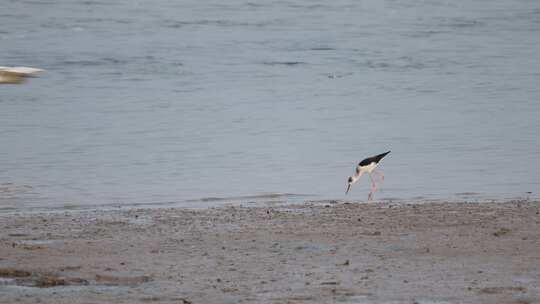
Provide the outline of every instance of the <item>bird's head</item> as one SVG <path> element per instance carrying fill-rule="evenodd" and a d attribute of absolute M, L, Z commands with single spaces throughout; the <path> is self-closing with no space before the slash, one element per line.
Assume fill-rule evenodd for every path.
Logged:
<path fill-rule="evenodd" d="M 349 191 L 351 187 L 351 186 L 354 182 L 354 178 L 351 176 L 349 176 L 347 180 L 347 186 L 346 193 L 345 193 L 346 195 Z"/>

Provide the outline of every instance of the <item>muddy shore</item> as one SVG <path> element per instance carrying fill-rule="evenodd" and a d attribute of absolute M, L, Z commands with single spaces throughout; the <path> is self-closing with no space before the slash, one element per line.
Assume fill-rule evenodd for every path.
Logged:
<path fill-rule="evenodd" d="M 73 211 L 69 212 L 0 214 L 0 303 L 540 303 L 540 202 L 390 204 L 345 203 L 341 202 L 307 203 L 297 205 L 257 207 L 226 207 L 195 210 L 176 208 Z"/>

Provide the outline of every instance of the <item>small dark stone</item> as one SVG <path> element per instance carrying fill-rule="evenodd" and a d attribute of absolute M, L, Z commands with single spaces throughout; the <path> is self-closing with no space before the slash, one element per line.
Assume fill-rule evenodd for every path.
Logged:
<path fill-rule="evenodd" d="M 500 229 L 494 232 L 493 235 L 497 237 L 499 237 L 509 233 L 510 231 L 510 229 L 506 228 L 500 228 Z"/>

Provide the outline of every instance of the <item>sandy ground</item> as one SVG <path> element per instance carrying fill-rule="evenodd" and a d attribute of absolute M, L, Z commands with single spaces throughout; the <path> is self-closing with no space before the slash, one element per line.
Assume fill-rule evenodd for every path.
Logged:
<path fill-rule="evenodd" d="M 468 203 L 384 204 L 345 203 L 341 202 L 307 203 L 301 205 L 265 207 L 224 207 L 200 210 L 172 209 L 138 209 L 6 214 L 0 214 L 0 303 L 7 303 L 540 303 L 540 202 Z"/>

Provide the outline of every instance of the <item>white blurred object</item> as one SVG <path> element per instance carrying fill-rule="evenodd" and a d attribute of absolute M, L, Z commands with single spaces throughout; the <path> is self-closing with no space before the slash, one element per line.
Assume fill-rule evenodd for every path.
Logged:
<path fill-rule="evenodd" d="M 0 84 L 12 84 L 21 83 L 25 81 L 27 77 L 31 77 L 36 76 L 37 73 L 44 71 L 43 69 L 34 68 L 28 67 L 10 67 L 0 66 Z"/>

